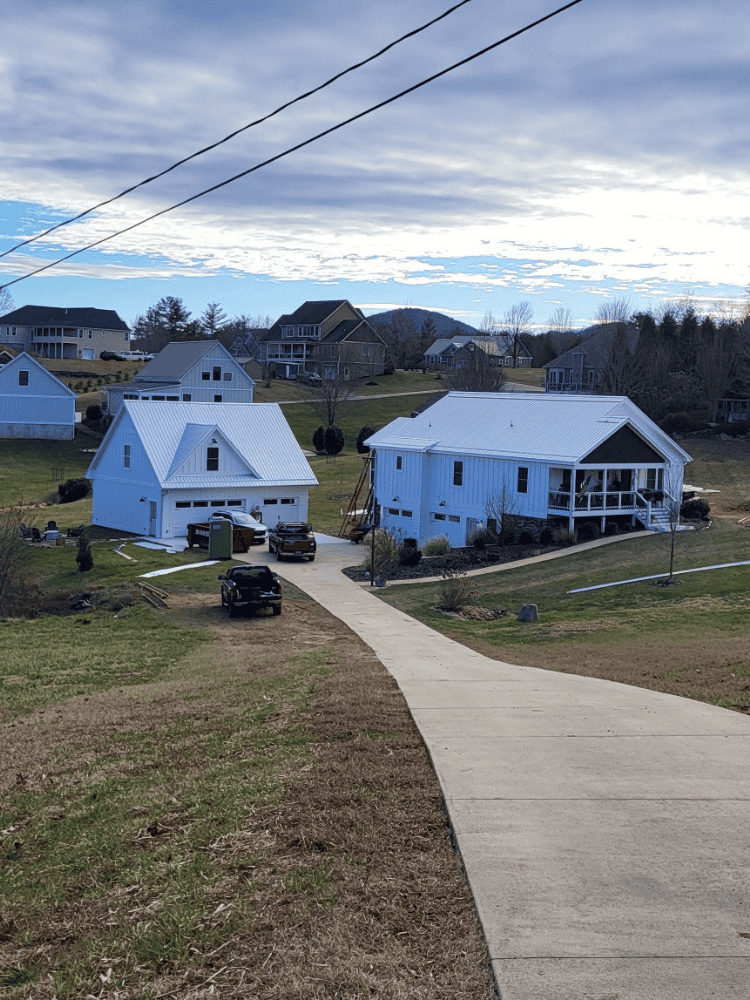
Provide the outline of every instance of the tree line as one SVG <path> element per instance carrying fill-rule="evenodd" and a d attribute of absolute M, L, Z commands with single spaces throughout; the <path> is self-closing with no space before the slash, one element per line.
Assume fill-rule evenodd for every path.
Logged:
<path fill-rule="evenodd" d="M 270 316 L 253 317 L 243 314 L 230 319 L 218 303 L 209 303 L 199 317 L 193 318 L 180 297 L 166 296 L 137 317 L 133 327 L 132 343 L 138 348 L 149 352 L 158 352 L 168 343 L 174 341 L 210 339 L 218 340 L 228 349 L 238 336 L 244 338 L 264 332 L 271 326 Z"/>

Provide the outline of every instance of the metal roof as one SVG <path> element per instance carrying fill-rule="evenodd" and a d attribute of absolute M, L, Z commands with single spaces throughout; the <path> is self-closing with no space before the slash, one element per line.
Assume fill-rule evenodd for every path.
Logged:
<path fill-rule="evenodd" d="M 233 366 L 238 364 L 219 341 L 209 339 L 200 341 L 181 341 L 168 343 L 152 360 L 145 364 L 134 378 L 136 382 L 146 381 L 150 382 L 159 381 L 179 381 L 184 374 L 206 355 L 218 348 L 223 360 L 231 362 Z"/>
<path fill-rule="evenodd" d="M 146 451 L 149 460 L 161 484 L 168 487 L 200 487 L 226 485 L 317 485 L 317 481 L 278 404 L 272 403 L 204 403 L 125 400 L 99 450 L 102 455 L 123 419 L 129 416 Z M 207 474 L 196 476 L 170 476 L 176 455 L 187 459 L 186 443 L 193 441 L 196 447 L 213 430 L 218 430 L 249 469 L 246 475 Z M 91 464 L 90 472 L 98 465 L 98 455 Z"/>
<path fill-rule="evenodd" d="M 366 443 L 371 447 L 449 453 L 567 464 L 579 462 L 595 448 L 623 426 L 629 425 L 657 451 L 671 461 L 690 461 L 690 457 L 666 434 L 626 397 L 524 393 L 467 393 L 451 392 L 414 418 L 399 418 L 369 438 Z"/>

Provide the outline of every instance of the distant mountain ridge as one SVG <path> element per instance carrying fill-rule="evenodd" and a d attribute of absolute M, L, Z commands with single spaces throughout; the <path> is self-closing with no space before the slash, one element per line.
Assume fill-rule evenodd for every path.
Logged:
<path fill-rule="evenodd" d="M 462 335 L 476 336 L 479 332 L 477 329 L 461 321 L 442 313 L 424 309 L 408 307 L 401 309 L 393 309 L 367 316 L 368 322 L 373 326 L 389 324 L 397 312 L 411 319 L 418 334 L 424 322 L 429 318 L 433 319 L 437 338 L 449 338 L 459 329 Z"/>

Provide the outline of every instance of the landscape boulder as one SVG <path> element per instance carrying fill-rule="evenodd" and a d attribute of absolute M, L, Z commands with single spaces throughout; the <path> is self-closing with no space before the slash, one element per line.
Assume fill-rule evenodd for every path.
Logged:
<path fill-rule="evenodd" d="M 523 606 L 518 615 L 518 622 L 538 622 L 538 610 L 536 604 L 528 604 Z"/>

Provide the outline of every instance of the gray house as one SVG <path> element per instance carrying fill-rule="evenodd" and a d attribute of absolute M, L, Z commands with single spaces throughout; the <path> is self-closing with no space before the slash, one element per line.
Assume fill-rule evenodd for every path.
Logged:
<path fill-rule="evenodd" d="M 681 498 L 684 465 L 691 457 L 626 397 L 519 393 L 449 393 L 415 417 L 396 419 L 365 441 L 374 454 L 374 484 L 381 525 L 423 543 L 436 535 L 447 535 L 452 545 L 463 546 L 478 528 L 487 523 L 489 500 L 503 496 L 505 511 L 534 534 L 557 524 L 573 530 L 579 520 L 594 521 L 603 531 L 608 520 L 635 523 L 657 530 L 663 523 L 667 493 Z"/>
<path fill-rule="evenodd" d="M 74 438 L 76 394 L 43 366 L 36 358 L 23 352 L 0 367 L 0 437 L 37 439 L 70 440 Z"/>
<path fill-rule="evenodd" d="M 217 340 L 170 342 L 128 382 L 109 385 L 101 390 L 102 409 L 114 415 L 118 412 L 124 400 L 131 399 L 162 401 L 252 403 L 255 380 Z"/>

